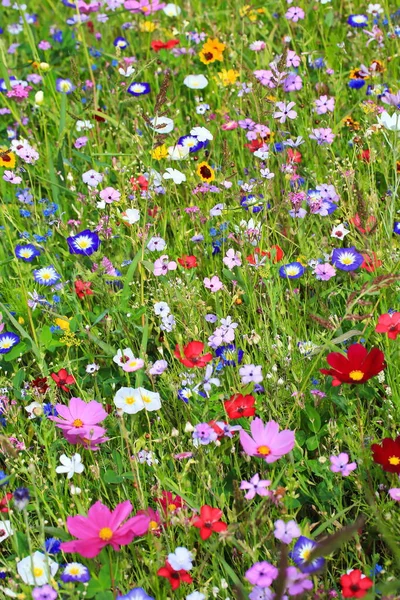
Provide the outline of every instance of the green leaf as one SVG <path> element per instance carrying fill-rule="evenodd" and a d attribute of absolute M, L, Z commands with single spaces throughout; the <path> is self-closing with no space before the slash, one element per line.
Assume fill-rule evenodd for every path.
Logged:
<path fill-rule="evenodd" d="M 107 588 L 111 587 L 112 582 L 111 579 L 110 570 L 110 566 L 108 565 L 104 565 L 101 569 L 98 576 L 99 583 L 101 584 L 102 588 L 102 590 L 106 590 Z"/>
<path fill-rule="evenodd" d="M 305 406 L 305 411 L 307 415 L 309 420 L 308 423 L 309 429 L 315 433 L 316 433 L 320 430 L 321 424 L 321 420 L 320 416 L 318 412 L 313 406 L 309 405 Z"/>
<path fill-rule="evenodd" d="M 106 471 L 103 477 L 105 483 L 112 484 L 118 484 L 122 482 L 124 478 L 120 475 L 111 470 L 106 470 Z"/>
<path fill-rule="evenodd" d="M 64 541 L 66 541 L 70 539 L 70 535 L 64 530 L 63 529 L 49 526 L 45 526 L 44 529 L 45 533 L 52 537 L 58 538 Z"/>
<path fill-rule="evenodd" d="M 315 435 L 307 439 L 306 444 L 307 448 L 309 451 L 313 451 L 317 449 L 319 442 L 318 436 Z"/>
<path fill-rule="evenodd" d="M 114 600 L 114 596 L 112 592 L 110 591 L 104 591 L 97 594 L 96 595 L 95 600 Z"/>
<path fill-rule="evenodd" d="M 142 254 L 142 248 L 137 253 L 133 259 L 131 264 L 130 264 L 126 275 L 121 297 L 119 301 L 119 306 L 122 313 L 127 310 L 129 298 L 131 294 L 130 287 L 130 283 L 132 282 Z"/>

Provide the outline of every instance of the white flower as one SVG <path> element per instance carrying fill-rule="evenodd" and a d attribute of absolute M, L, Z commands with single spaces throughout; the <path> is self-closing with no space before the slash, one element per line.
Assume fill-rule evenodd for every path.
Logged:
<path fill-rule="evenodd" d="M 186 595 L 186 600 L 205 600 L 206 596 L 202 593 L 198 591 L 195 591 L 193 592 L 187 596 Z"/>
<path fill-rule="evenodd" d="M 37 551 L 35 553 L 22 559 L 22 560 L 17 563 L 17 571 L 23 582 L 30 585 L 42 586 L 48 583 L 51 577 L 54 577 L 58 570 L 59 566 L 57 563 L 41 552 Z"/>
<path fill-rule="evenodd" d="M 72 484 L 70 488 L 71 495 L 77 495 L 81 494 L 81 488 Z"/>
<path fill-rule="evenodd" d="M 0 519 L 0 542 L 4 541 L 6 539 L 11 535 L 13 534 L 13 529 L 12 531 L 11 523 L 9 520 L 1 521 Z"/>
<path fill-rule="evenodd" d="M 129 208 L 121 214 L 121 217 L 124 222 L 129 225 L 132 225 L 140 220 L 140 214 L 139 210 Z"/>
<path fill-rule="evenodd" d="M 260 173 L 262 177 L 266 179 L 271 179 L 275 177 L 274 173 L 271 173 L 269 169 L 267 168 L 263 169 L 260 169 Z"/>
<path fill-rule="evenodd" d="M 173 131 L 174 127 L 174 121 L 167 117 L 158 116 L 150 119 L 151 125 L 151 129 L 161 134 L 167 134 Z"/>
<path fill-rule="evenodd" d="M 369 14 L 381 14 L 385 11 L 379 3 L 375 4 L 372 4 L 372 3 L 368 5 L 366 12 Z"/>
<path fill-rule="evenodd" d="M 122 351 L 118 349 L 117 353 L 113 358 L 113 362 L 114 362 L 120 366 L 122 366 L 130 360 L 132 360 L 134 357 L 133 351 L 129 348 L 127 348 Z"/>
<path fill-rule="evenodd" d="M 208 85 L 208 81 L 206 77 L 203 75 L 190 75 L 186 77 L 185 78 L 183 84 L 185 85 L 191 89 L 203 89 Z"/>
<path fill-rule="evenodd" d="M 78 120 L 76 123 L 76 128 L 78 132 L 79 132 L 92 129 L 95 126 L 88 120 Z"/>
<path fill-rule="evenodd" d="M 155 236 L 151 237 L 147 245 L 147 249 L 151 251 L 163 251 L 166 247 L 166 243 L 164 239 L 159 236 Z"/>
<path fill-rule="evenodd" d="M 79 474 L 84 471 L 84 466 L 81 461 L 82 461 L 81 454 L 77 453 L 70 458 L 63 454 L 60 457 L 60 461 L 61 465 L 56 468 L 56 473 L 63 473 L 67 474 L 67 478 L 71 479 L 75 473 Z"/>
<path fill-rule="evenodd" d="M 213 135 L 207 128 L 200 126 L 191 129 L 190 134 L 194 136 L 201 142 L 209 141 L 213 140 Z"/>
<path fill-rule="evenodd" d="M 128 77 L 132 76 L 136 70 L 130 65 L 125 69 L 121 67 L 118 70 L 118 71 L 122 76 L 127 78 Z"/>
<path fill-rule="evenodd" d="M 269 147 L 266 145 L 264 145 L 253 153 L 256 157 L 262 160 L 267 160 L 269 156 Z"/>
<path fill-rule="evenodd" d="M 186 175 L 179 171 L 179 170 L 171 168 L 167 168 L 165 173 L 163 174 L 163 178 L 169 180 L 167 179 L 171 179 L 173 180 L 175 184 L 180 184 L 185 181 L 186 181 Z"/>
<path fill-rule="evenodd" d="M 82 179 L 84 183 L 85 183 L 90 187 L 92 187 L 96 188 L 102 181 L 104 176 L 100 173 L 94 170 L 95 169 L 90 169 L 90 170 L 86 172 L 82 175 Z"/>
<path fill-rule="evenodd" d="M 170 309 L 169 305 L 165 302 L 159 302 L 154 305 L 154 313 L 158 316 L 162 315 L 160 316 L 164 317 L 170 314 Z"/>
<path fill-rule="evenodd" d="M 342 224 L 337 225 L 339 226 L 334 226 L 331 232 L 331 237 L 336 237 L 334 238 L 343 239 L 349 232 L 350 234 L 350 230 L 346 229 L 344 225 Z"/>
<path fill-rule="evenodd" d="M 146 463 L 150 466 L 154 464 L 159 464 L 159 460 L 155 457 L 153 452 L 144 450 L 142 450 L 138 452 L 137 457 L 138 462 L 142 464 Z"/>
<path fill-rule="evenodd" d="M 189 550 L 184 547 L 177 547 L 174 553 L 169 553 L 167 559 L 169 563 L 175 571 L 183 570 L 188 571 L 192 569 L 193 565 L 192 563 L 193 559 L 193 554 Z"/>
<path fill-rule="evenodd" d="M 160 396 L 158 393 L 149 391 L 142 388 L 135 388 L 121 387 L 116 393 L 114 397 L 114 403 L 118 409 L 119 409 L 124 413 L 131 414 L 135 414 L 145 408 L 148 411 L 158 410 L 161 406 Z"/>
<path fill-rule="evenodd" d="M 393 113 L 393 115 L 389 115 L 386 111 L 383 111 L 379 117 L 378 115 L 378 120 L 379 124 L 389 130 L 394 131 L 400 131 L 400 113 Z"/>
<path fill-rule="evenodd" d="M 171 3 L 169 3 L 164 6 L 163 11 L 167 16 L 172 17 L 176 17 L 180 15 L 181 13 L 181 9 L 178 5 Z"/>
<path fill-rule="evenodd" d="M 188 158 L 190 152 L 190 148 L 177 144 L 177 145 L 169 147 L 168 148 L 168 154 L 170 159 L 173 160 L 182 160 Z"/>
<path fill-rule="evenodd" d="M 29 404 L 29 405 L 25 406 L 25 410 L 27 411 L 29 415 L 29 419 L 33 419 L 38 417 L 42 415 L 43 413 L 43 408 L 42 404 L 39 403 L 34 401 Z"/>
<path fill-rule="evenodd" d="M 86 373 L 91 374 L 95 373 L 96 372 L 100 369 L 99 365 L 95 364 L 97 363 L 87 364 L 85 371 L 86 369 Z"/>

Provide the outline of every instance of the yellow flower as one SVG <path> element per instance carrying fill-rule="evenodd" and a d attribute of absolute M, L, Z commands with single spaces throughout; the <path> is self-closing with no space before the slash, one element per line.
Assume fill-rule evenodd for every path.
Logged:
<path fill-rule="evenodd" d="M 196 170 L 197 175 L 205 182 L 211 182 L 215 180 L 215 173 L 214 171 L 207 162 L 201 162 L 198 166 Z"/>
<path fill-rule="evenodd" d="M 5 167 L 8 169 L 12 169 L 15 167 L 16 163 L 16 158 L 14 153 L 10 151 L 5 147 L 0 147 L 0 167 Z"/>
<path fill-rule="evenodd" d="M 225 50 L 226 46 L 226 45 L 221 42 L 217 39 L 214 39 L 208 38 L 207 42 L 204 43 L 202 51 L 210 51 L 208 50 L 214 51 L 220 54 Z"/>
<path fill-rule="evenodd" d="M 26 322 L 25 321 L 24 318 L 20 316 L 19 318 L 18 316 L 18 323 L 22 325 Z"/>
<path fill-rule="evenodd" d="M 223 61 L 223 54 L 219 53 L 213 49 L 207 49 L 207 50 L 203 48 L 199 53 L 199 57 L 202 63 L 205 64 L 209 64 L 215 62 L 216 60 L 221 61 Z"/>
<path fill-rule="evenodd" d="M 222 71 L 218 73 L 220 80 L 224 86 L 227 86 L 235 83 L 237 79 L 240 75 L 239 71 L 231 69 L 228 70 L 224 69 Z"/>
<path fill-rule="evenodd" d="M 151 151 L 151 154 L 152 158 L 156 160 L 160 160 L 167 157 L 168 156 L 168 152 L 167 148 L 165 144 L 162 144 Z"/>
<path fill-rule="evenodd" d="M 69 319 L 66 317 L 62 317 L 64 318 L 59 318 L 55 319 L 55 323 L 61 330 L 66 331 L 70 331 L 70 326 Z"/>
<path fill-rule="evenodd" d="M 156 28 L 156 24 L 151 21 L 145 21 L 141 23 L 140 23 L 139 27 L 141 32 L 153 32 Z"/>
<path fill-rule="evenodd" d="M 244 17 L 251 9 L 251 6 L 249 5 L 244 5 L 243 7 L 239 9 L 239 13 L 240 17 Z"/>

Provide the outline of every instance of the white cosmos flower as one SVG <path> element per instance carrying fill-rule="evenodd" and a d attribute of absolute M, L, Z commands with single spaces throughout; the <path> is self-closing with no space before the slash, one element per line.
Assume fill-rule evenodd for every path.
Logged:
<path fill-rule="evenodd" d="M 192 128 L 190 132 L 190 135 L 194 136 L 201 142 L 209 141 L 213 140 L 213 134 L 206 128 L 201 126 L 197 126 L 197 127 Z"/>
<path fill-rule="evenodd" d="M 169 553 L 167 559 L 172 568 L 177 571 L 182 570 L 188 571 L 192 569 L 193 565 L 192 563 L 193 559 L 193 555 L 187 548 L 183 547 L 177 547 L 174 553 Z"/>
<path fill-rule="evenodd" d="M 150 119 L 151 125 L 151 129 L 161 134 L 166 134 L 172 132 L 174 128 L 174 121 L 167 117 L 163 117 L 155 117 Z"/>
<path fill-rule="evenodd" d="M 122 76 L 127 78 L 128 77 L 132 76 L 135 72 L 135 68 L 134 68 L 130 65 L 125 69 L 121 67 L 118 70 L 118 71 Z"/>
<path fill-rule="evenodd" d="M 165 14 L 170 17 L 176 17 L 180 15 L 181 13 L 181 8 L 177 5 L 173 3 L 169 3 L 164 6 L 163 10 L 164 14 Z"/>
<path fill-rule="evenodd" d="M 56 467 L 56 472 L 62 474 L 67 474 L 67 478 L 71 479 L 75 473 L 79 474 L 84 471 L 84 466 L 81 461 L 82 461 L 81 455 L 78 453 L 76 453 L 70 458 L 63 454 L 60 456 L 60 460 L 61 466 Z"/>
<path fill-rule="evenodd" d="M 24 583 L 30 585 L 42 586 L 48 583 L 50 579 L 55 576 L 59 567 L 57 563 L 41 552 L 37 551 L 35 553 L 22 559 L 22 560 L 17 563 L 17 570 L 19 575 Z"/>
<path fill-rule="evenodd" d="M 378 117 L 378 121 L 380 125 L 387 129 L 391 131 L 400 131 L 400 113 L 393 113 L 393 115 L 389 115 L 385 110 Z"/>
<path fill-rule="evenodd" d="M 1 521 L 0 519 L 0 542 L 4 541 L 6 539 L 11 535 L 13 534 L 13 529 L 12 531 L 11 523 L 9 520 Z"/>
<path fill-rule="evenodd" d="M 163 174 L 163 178 L 166 179 L 171 179 L 173 180 L 175 184 L 180 184 L 185 181 L 186 181 L 186 175 L 179 171 L 179 170 L 171 168 L 167 168 L 165 173 Z"/>
<path fill-rule="evenodd" d="M 114 403 L 118 409 L 127 414 L 135 414 L 143 409 L 150 411 L 158 410 L 161 406 L 160 396 L 158 393 L 150 391 L 140 387 L 138 388 L 121 387 L 116 393 L 114 397 Z"/>
<path fill-rule="evenodd" d="M 132 225 L 140 220 L 140 214 L 139 210 L 129 208 L 121 214 L 121 217 L 124 222 L 129 225 Z"/>
<path fill-rule="evenodd" d="M 190 75 L 186 77 L 185 78 L 183 84 L 185 85 L 191 89 L 203 89 L 208 85 L 208 81 L 206 77 L 203 75 Z"/>

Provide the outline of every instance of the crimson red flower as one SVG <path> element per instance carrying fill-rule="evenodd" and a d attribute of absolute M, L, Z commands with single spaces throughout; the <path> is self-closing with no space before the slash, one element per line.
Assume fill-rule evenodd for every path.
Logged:
<path fill-rule="evenodd" d="M 269 251 L 263 251 L 257 246 L 254 251 L 254 255 L 250 255 L 245 258 L 250 263 L 248 264 L 256 265 L 262 262 L 258 258 L 258 256 L 264 257 L 266 256 L 275 263 L 279 262 L 283 258 L 284 254 L 283 250 L 277 245 L 273 245 Z"/>
<path fill-rule="evenodd" d="M 351 345 L 348 350 L 347 356 L 339 352 L 329 353 L 326 360 L 332 369 L 319 369 L 322 374 L 333 376 L 332 386 L 338 386 L 342 383 L 355 383 L 359 384 L 365 382 L 385 369 L 384 354 L 379 348 L 372 348 L 370 352 L 361 344 L 356 343 Z"/>
<path fill-rule="evenodd" d="M 43 377 L 43 378 L 38 377 L 30 382 L 30 387 L 37 390 L 38 393 L 43 395 L 46 394 L 47 390 L 49 389 L 49 385 L 47 383 L 47 377 Z"/>
<path fill-rule="evenodd" d="M 212 535 L 213 531 L 219 533 L 227 530 L 227 524 L 220 520 L 223 514 L 221 510 L 217 508 L 214 508 L 208 505 L 203 505 L 200 510 L 200 516 L 195 517 L 193 522 L 193 526 L 200 529 L 200 537 L 204 540 L 208 539 Z"/>
<path fill-rule="evenodd" d="M 362 598 L 366 595 L 368 590 L 373 586 L 373 581 L 367 577 L 363 575 L 359 569 L 353 569 L 350 573 L 342 575 L 340 579 L 340 583 L 342 588 L 342 593 L 343 597 L 348 598 Z"/>
<path fill-rule="evenodd" d="M 355 216 L 351 218 L 350 219 L 350 223 L 352 223 L 362 235 L 368 234 L 374 229 L 377 223 L 377 219 L 372 214 L 368 217 L 364 228 L 360 217 L 358 213 L 357 212 Z"/>
<path fill-rule="evenodd" d="M 363 257 L 364 261 L 363 262 L 360 266 L 360 268 L 364 269 L 369 272 L 372 272 L 382 265 L 382 261 L 378 259 L 376 254 L 377 253 L 373 252 L 371 254 L 363 253 L 361 253 Z"/>
<path fill-rule="evenodd" d="M 165 515 L 168 515 L 169 513 L 173 513 L 179 509 L 183 508 L 185 505 L 184 500 L 180 496 L 176 495 L 174 496 L 171 492 L 167 491 L 163 491 L 161 498 L 155 498 L 156 502 L 161 505 L 162 508 Z"/>
<path fill-rule="evenodd" d="M 247 148 L 253 153 L 259 149 L 263 146 L 264 146 L 264 141 L 260 139 L 261 140 L 255 139 L 257 140 L 251 140 L 251 142 L 250 143 L 243 145 Z"/>
<path fill-rule="evenodd" d="M 149 182 L 143 175 L 138 176 L 140 177 L 132 177 L 130 180 L 131 185 L 133 190 L 135 191 L 139 189 L 145 192 L 148 188 Z"/>
<path fill-rule="evenodd" d="M 75 379 L 72 375 L 68 373 L 66 369 L 60 369 L 57 374 L 52 372 L 51 377 L 55 382 L 57 386 L 66 392 L 70 392 L 68 385 L 75 384 Z"/>
<path fill-rule="evenodd" d="M 86 282 L 79 280 L 75 280 L 74 285 L 75 291 L 79 298 L 82 299 L 86 296 L 93 295 L 93 291 L 91 289 L 91 282 Z"/>
<path fill-rule="evenodd" d="M 173 39 L 164 42 L 160 40 L 152 40 L 151 45 L 152 49 L 156 52 L 158 52 L 162 49 L 171 49 L 176 46 L 180 44 L 179 40 Z"/>
<path fill-rule="evenodd" d="M 186 269 L 189 269 L 194 268 L 198 266 L 196 257 L 193 255 L 183 255 L 182 257 L 177 259 L 178 263 Z"/>
<path fill-rule="evenodd" d="M 359 159 L 367 163 L 369 163 L 371 158 L 369 149 L 364 149 L 358 156 Z"/>
<path fill-rule="evenodd" d="M 375 331 L 381 333 L 387 333 L 389 339 L 395 340 L 400 333 L 400 312 L 394 312 L 385 314 L 379 316 L 378 322 L 376 326 Z"/>
<path fill-rule="evenodd" d="M 230 419 L 237 419 L 243 417 L 249 417 L 254 416 L 256 411 L 255 406 L 255 398 L 251 395 L 233 394 L 229 400 L 224 401 L 224 406 L 227 414 Z"/>
<path fill-rule="evenodd" d="M 400 435 L 395 440 L 388 438 L 383 439 L 380 444 L 373 444 L 371 447 L 374 462 L 381 465 L 384 471 L 392 473 L 400 474 Z"/>
<path fill-rule="evenodd" d="M 160 568 L 157 572 L 157 575 L 167 578 L 169 581 L 173 590 L 175 590 L 179 588 L 182 582 L 189 583 L 189 584 L 193 582 L 192 578 L 188 572 L 182 569 L 183 570 L 176 571 L 166 560 L 165 566 Z"/>
<path fill-rule="evenodd" d="M 301 163 L 302 159 L 302 154 L 296 150 L 289 148 L 287 151 L 287 155 L 289 159 L 289 162 L 294 163 Z"/>
<path fill-rule="evenodd" d="M 174 355 L 183 365 L 189 368 L 200 367 L 204 367 L 211 361 L 213 357 L 211 353 L 209 353 L 202 355 L 204 348 L 204 344 L 198 340 L 190 342 L 181 349 L 177 343 L 175 348 Z M 184 356 L 182 358 L 182 351 Z"/>
<path fill-rule="evenodd" d="M 13 494 L 11 493 L 7 493 L 0 501 L 0 513 L 7 513 L 9 510 L 9 506 L 10 502 L 13 497 Z"/>

